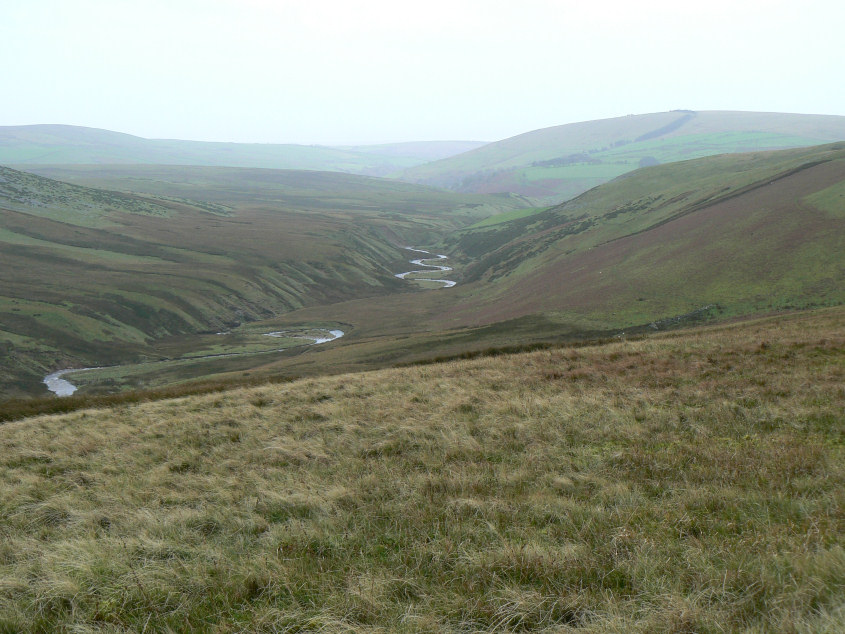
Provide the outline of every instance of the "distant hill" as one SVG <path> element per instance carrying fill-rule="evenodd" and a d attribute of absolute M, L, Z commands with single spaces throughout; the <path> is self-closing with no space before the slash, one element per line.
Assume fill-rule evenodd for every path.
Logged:
<path fill-rule="evenodd" d="M 459 141 L 416 142 L 366 146 L 333 147 L 312 145 L 225 143 L 151 139 L 105 130 L 65 125 L 0 126 L 0 164 L 13 165 L 55 164 L 165 164 L 322 170 L 371 175 L 387 175 L 411 166 L 461 153 L 482 146 L 481 142 Z"/>
<path fill-rule="evenodd" d="M 402 179 L 464 192 L 512 192 L 557 202 L 573 197 L 593 187 L 639 167 L 667 163 L 718 154 L 818 145 L 845 139 L 845 116 L 719 111 L 673 111 L 575 123 L 537 130 L 499 141 L 459 155 L 407 169 Z"/>

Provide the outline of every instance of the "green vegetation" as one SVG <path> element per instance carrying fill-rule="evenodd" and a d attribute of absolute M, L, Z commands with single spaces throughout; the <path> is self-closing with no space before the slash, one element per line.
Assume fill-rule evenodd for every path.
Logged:
<path fill-rule="evenodd" d="M 741 112 L 707 112 L 673 111 L 564 125 L 535 131 L 486 145 L 476 150 L 406 170 L 403 177 L 408 180 L 468 192 L 514 192 L 552 202 L 566 200 L 602 183 L 643 166 L 674 162 L 725 153 L 748 152 L 815 145 L 845 139 L 845 117 Z"/>
<path fill-rule="evenodd" d="M 845 356 L 845 311 L 839 308 L 588 347 L 544 349 L 537 352 L 333 377 L 28 419 L 0 426 L 0 628 L 4 631 L 174 631 L 178 630 L 463 632 L 470 631 L 752 631 L 837 632 L 845 628 L 845 553 L 843 549 L 845 466 L 841 429 Z"/>
<path fill-rule="evenodd" d="M 1 233 L 7 290 L 0 300 L 0 344 L 10 360 L 1 370 L 5 396 L 43 393 L 42 376 L 60 367 L 122 366 L 80 376 L 82 388 L 90 392 L 150 388 L 190 382 L 362 370 L 491 347 L 613 336 L 757 313 L 836 305 L 844 301 L 841 210 L 845 147 L 834 144 L 806 149 L 719 156 L 640 169 L 553 208 L 526 210 L 524 198 L 438 192 L 414 185 L 341 174 L 212 168 L 89 166 L 44 169 L 80 184 L 55 199 L 88 211 L 76 226 L 60 221 L 62 207 L 37 206 L 37 215 L 7 211 Z M 246 322 L 265 332 L 309 324 L 338 324 L 351 335 L 325 349 L 267 355 L 234 340 L 210 343 L 207 333 L 227 329 Z M 454 289 L 395 279 L 394 273 L 408 270 L 406 244 L 429 246 L 450 255 L 448 278 L 460 281 Z M 78 205 L 96 186 L 113 188 L 110 206 Z M 121 199 L 160 206 L 164 214 L 121 213 Z M 208 351 L 257 353 L 209 360 L 189 360 Z M 40 194 L 35 184 L 17 187 L 25 200 Z"/>
<path fill-rule="evenodd" d="M 468 230 L 497 225 L 501 223 L 530 216 L 544 211 L 544 208 L 533 208 L 519 209 L 494 215 L 484 219 L 474 224 L 467 228 Z"/>

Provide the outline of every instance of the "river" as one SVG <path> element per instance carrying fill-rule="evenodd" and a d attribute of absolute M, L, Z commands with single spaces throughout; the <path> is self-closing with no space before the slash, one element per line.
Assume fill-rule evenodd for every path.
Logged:
<path fill-rule="evenodd" d="M 419 266 L 427 267 L 435 270 L 444 272 L 454 270 L 450 267 L 436 264 L 427 264 L 426 261 L 448 259 L 447 256 L 438 254 L 428 258 L 411 259 L 409 263 Z M 424 278 L 414 278 L 410 281 L 419 281 L 440 283 L 443 284 L 443 288 L 450 288 L 456 285 L 455 281 L 446 279 Z M 421 270 L 416 270 L 395 274 L 395 278 L 406 279 L 406 276 L 417 273 L 426 273 L 431 271 L 423 269 Z M 433 255 L 428 251 L 410 247 L 402 247 L 405 249 L 411 251 L 428 255 Z"/>
<path fill-rule="evenodd" d="M 77 391 L 77 387 L 62 377 L 67 374 L 102 369 L 102 367 L 94 367 L 90 368 L 75 368 L 60 370 L 47 375 L 43 381 L 49 391 L 60 397 L 71 396 Z M 286 334 L 291 331 L 276 331 L 264 334 L 267 336 L 278 337 L 286 337 L 311 340 L 310 345 L 317 345 L 327 343 L 344 336 L 344 330 L 311 329 L 316 332 L 327 333 L 324 337 L 314 336 L 292 335 Z M 239 356 L 255 353 L 249 352 L 242 353 L 227 353 L 190 357 L 191 360 L 207 359 L 231 356 Z"/>

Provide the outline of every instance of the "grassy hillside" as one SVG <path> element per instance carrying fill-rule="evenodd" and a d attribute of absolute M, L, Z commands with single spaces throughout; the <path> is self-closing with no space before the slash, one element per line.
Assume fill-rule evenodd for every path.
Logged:
<path fill-rule="evenodd" d="M 616 343 L 309 380 L 230 391 L 226 393 L 29 419 L 0 426 L 0 629 L 7 631 L 107 630 L 392 631 L 414 632 L 521 631 L 647 632 L 752 631 L 837 632 L 845 627 L 842 405 L 845 317 L 842 309 L 829 310 Z"/>
<path fill-rule="evenodd" d="M 375 175 L 386 175 L 402 169 L 476 148 L 483 143 L 463 141 L 449 141 L 368 146 L 332 147 L 310 145 L 225 143 L 200 142 L 165 139 L 148 139 L 111 131 L 66 125 L 0 126 L 0 164 L 13 165 L 54 164 L 165 164 L 325 170 Z"/>
<path fill-rule="evenodd" d="M 498 224 L 484 224 L 457 233 L 449 245 L 469 263 L 462 269 L 466 304 L 460 308 L 466 314 L 483 315 L 487 323 L 534 313 L 551 313 L 595 327 L 624 327 L 703 309 L 722 316 L 813 305 L 837 304 L 845 301 L 845 198 L 845 146 L 841 143 L 806 149 L 721 156 L 641 169 L 549 210 Z"/>
<path fill-rule="evenodd" d="M 499 192 L 508 191 L 559 202 L 639 167 L 667 163 L 718 154 L 816 145 L 845 139 L 845 117 L 833 116 L 767 113 L 708 111 L 672 111 L 571 124 L 538 130 L 500 141 L 463 154 L 409 169 L 404 174 L 404 179 L 467 192 Z"/>
<path fill-rule="evenodd" d="M 39 381 L 48 370 L 159 358 L 172 352 L 149 347 L 163 338 L 224 330 L 236 324 L 273 316 L 300 307 L 406 290 L 408 285 L 392 275 L 407 262 L 398 246 L 411 236 L 432 237 L 489 215 L 499 205 L 506 209 L 517 205 L 506 197 L 484 198 L 448 193 L 376 179 L 339 174 L 210 168 L 152 167 L 145 171 L 130 167 L 125 174 L 137 189 L 158 195 L 119 192 L 68 184 L 0 167 L 0 341 L 5 361 L 0 372 L 1 394 L 44 390 Z M 187 354 L 192 346 L 186 344 L 178 349 Z M 213 352 L 227 352 L 215 344 Z M 209 342 L 196 342 L 204 350 Z"/>

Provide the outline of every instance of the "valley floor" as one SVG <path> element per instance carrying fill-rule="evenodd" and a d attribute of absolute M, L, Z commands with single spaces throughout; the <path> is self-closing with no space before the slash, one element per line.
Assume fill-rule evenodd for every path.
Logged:
<path fill-rule="evenodd" d="M 0 426 L 0 631 L 455 631 L 715 632 L 728 631 L 836 632 L 845 629 L 845 443 L 845 310 L 837 308 L 664 334 L 636 340 L 295 381 L 169 400 L 25 419 Z"/>

